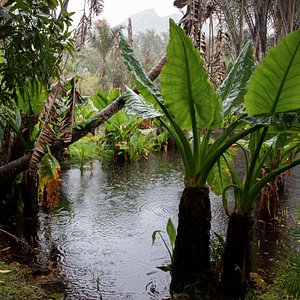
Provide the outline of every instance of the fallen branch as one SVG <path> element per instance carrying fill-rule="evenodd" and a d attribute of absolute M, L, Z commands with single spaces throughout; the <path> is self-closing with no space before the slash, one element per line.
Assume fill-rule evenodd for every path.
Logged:
<path fill-rule="evenodd" d="M 90 132 L 91 132 L 97 127 L 101 125 L 105 122 L 116 113 L 124 107 L 125 103 L 123 94 L 122 95 L 101 111 L 94 116 L 93 116 L 92 120 L 98 119 L 98 122 L 92 122 L 84 128 L 79 130 L 75 128 L 73 128 L 72 138 L 71 142 L 67 144 L 62 141 L 57 141 L 51 146 L 51 150 L 54 154 L 66 147 L 75 142 Z M 19 173 L 28 169 L 32 154 L 30 153 L 7 164 L 0 167 L 0 187 L 4 187 L 10 184 Z M 166 56 L 163 56 L 155 66 L 149 71 L 148 75 L 149 79 L 153 81 L 158 77 L 160 73 L 162 68 L 166 61 Z"/>
<path fill-rule="evenodd" d="M 35 249 L 32 247 L 25 241 L 10 233 L 0 228 L 0 231 L 5 234 L 15 239 L 17 243 L 21 243 L 27 247 L 33 252 L 35 252 Z"/>

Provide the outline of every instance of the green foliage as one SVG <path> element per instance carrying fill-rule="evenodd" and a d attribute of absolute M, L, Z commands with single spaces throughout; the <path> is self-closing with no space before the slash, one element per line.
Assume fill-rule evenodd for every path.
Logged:
<path fill-rule="evenodd" d="M 171 22 L 170 25 L 170 41 L 167 48 L 167 54 L 168 60 L 162 70 L 161 77 L 161 89 L 164 100 L 166 106 L 174 117 L 180 127 L 191 129 L 197 121 L 198 127 L 204 127 L 215 129 L 219 127 L 222 119 L 222 110 L 220 101 L 212 85 L 208 80 L 207 73 L 203 70 L 201 57 L 199 52 L 193 45 L 191 40 L 180 27 Z M 194 138 L 196 137 L 195 132 L 193 132 Z M 198 130 L 196 127 L 193 131 Z"/>
<path fill-rule="evenodd" d="M 157 234 L 159 235 L 163 242 L 167 250 L 171 261 L 171 266 L 173 262 L 173 255 L 176 238 L 176 230 L 174 225 L 171 219 L 169 218 L 167 223 L 166 230 L 169 240 L 169 246 L 162 234 L 164 232 L 160 230 L 155 230 L 152 234 L 152 246 L 156 240 Z M 168 270 L 172 269 L 169 266 Z"/>
<path fill-rule="evenodd" d="M 23 137 L 21 131 L 20 132 L 21 118 L 20 113 L 16 106 L 15 105 L 13 101 L 9 106 L 1 105 L 0 103 L 0 128 L 3 132 L 5 128 L 7 124 L 8 124 L 13 131 L 18 137 L 24 149 L 27 149 L 29 146 L 27 142 Z"/>
<path fill-rule="evenodd" d="M 137 127 L 144 121 L 138 118 L 128 115 L 125 111 L 120 111 L 112 117 L 106 124 L 105 127 L 106 131 L 105 135 L 106 143 L 106 147 L 111 150 L 114 150 L 115 155 L 114 156 L 116 161 L 121 160 L 132 161 L 135 159 L 142 158 L 142 157 L 146 158 L 151 150 L 155 147 L 155 143 L 151 139 L 151 134 L 153 131 L 142 133 L 144 132 Z"/>
<path fill-rule="evenodd" d="M 215 237 L 211 239 L 210 256 L 211 260 L 216 267 L 218 267 L 217 265 L 221 263 L 223 257 L 225 246 L 225 237 L 222 235 L 215 232 L 214 233 Z"/>
<path fill-rule="evenodd" d="M 87 135 L 76 142 L 69 146 L 69 149 L 70 155 L 68 159 L 68 163 L 71 164 L 79 164 L 81 171 L 83 168 L 84 164 L 88 161 L 92 159 L 99 159 L 99 152 L 97 147 L 98 143 L 97 139 L 94 135 L 90 134 Z"/>
<path fill-rule="evenodd" d="M 183 30 L 170 20 L 170 32 L 171 38 L 168 46 L 167 57 L 167 62 L 162 71 L 162 90 L 164 94 L 164 98 L 148 78 L 143 68 L 139 62 L 135 57 L 132 50 L 123 38 L 121 39 L 120 46 L 121 52 L 125 63 L 133 74 L 137 86 L 141 96 L 131 93 L 127 95 L 125 107 L 132 113 L 139 115 L 144 115 L 146 106 L 144 99 L 152 104 L 165 115 L 162 117 L 157 117 L 173 138 L 181 154 L 185 170 L 185 182 L 186 186 L 202 186 L 206 184 L 209 173 L 217 161 L 228 148 L 240 138 L 257 129 L 255 126 L 238 134 L 231 136 L 234 130 L 241 122 L 240 119 L 227 127 L 225 131 L 217 137 L 215 141 L 211 141 L 212 129 L 220 125 L 222 113 L 220 101 L 217 96 L 208 80 L 205 72 L 202 68 L 200 54 L 193 48 L 192 41 L 186 35 Z M 190 138 L 186 136 L 186 129 L 182 125 L 192 128 L 192 145 L 190 142 Z M 150 112 L 153 113 L 153 107 Z"/>
<path fill-rule="evenodd" d="M 207 182 L 212 189 L 215 194 L 218 195 L 222 195 L 225 187 L 229 185 L 230 183 L 230 171 L 224 157 L 226 156 L 226 160 L 233 160 L 235 154 L 234 151 L 229 151 L 228 149 L 228 153 L 223 155 L 215 164 L 211 170 L 207 179 Z"/>
<path fill-rule="evenodd" d="M 0 298 L 2 299 L 11 300 L 16 299 L 21 300 L 25 300 L 30 299 L 35 300 L 42 299 L 45 293 L 38 287 L 30 286 L 26 283 L 26 278 L 30 276 L 29 270 L 19 268 L 15 266 L 7 265 L 0 261 L 0 270 L 6 270 L 10 272 L 6 273 L 0 273 Z"/>
<path fill-rule="evenodd" d="M 225 116 L 235 111 L 243 106 L 244 98 L 246 91 L 246 86 L 255 68 L 255 64 L 253 56 L 253 46 L 249 41 L 244 47 L 237 60 L 231 69 L 228 75 L 222 84 L 217 91 L 223 103 L 224 115 Z"/>
<path fill-rule="evenodd" d="M 149 70 L 165 53 L 165 49 L 168 41 L 168 37 L 165 33 L 161 34 L 156 33 L 154 29 L 148 29 L 144 32 L 140 32 L 134 35 L 133 40 L 133 48 L 140 61 L 141 61 L 146 70 Z"/>
<path fill-rule="evenodd" d="M 128 88 L 127 87 L 126 92 L 124 99 L 125 100 L 127 104 L 125 107 L 125 111 L 130 115 L 135 115 L 137 110 L 139 112 L 139 116 L 144 119 L 148 119 L 155 118 L 163 116 L 162 115 L 159 111 L 154 108 L 152 104 L 145 101 L 139 96 L 130 89 Z"/>
<path fill-rule="evenodd" d="M 290 110 L 299 109 L 300 79 L 299 73 L 300 63 L 300 30 L 297 31 L 293 32 L 283 39 L 277 47 L 270 50 L 254 73 L 249 83 L 245 97 L 245 104 L 248 115 L 278 112 L 285 112 Z"/>
<path fill-rule="evenodd" d="M 291 298 L 296 300 L 300 299 L 300 256 L 299 252 L 300 248 L 299 246 L 300 236 L 300 210 L 296 211 L 297 221 L 296 225 L 292 233 L 292 241 L 293 245 L 289 257 L 282 258 L 279 263 L 275 263 L 276 276 L 274 280 L 274 286 L 277 288 L 282 290 L 286 292 L 288 296 L 293 297 Z"/>
<path fill-rule="evenodd" d="M 296 87 L 300 79 L 298 70 L 300 63 L 300 29 L 290 34 L 276 47 L 270 50 L 270 52 L 263 60 L 252 76 L 248 85 L 245 97 L 245 102 L 246 110 L 250 116 L 244 119 L 249 121 L 253 124 L 261 124 L 268 126 L 274 124 L 282 129 L 292 128 L 299 126 L 298 115 L 298 111 L 300 107 L 300 89 Z M 226 162 L 231 173 L 232 183 L 233 184 L 224 189 L 233 188 L 235 193 L 235 205 L 243 214 L 247 214 L 252 208 L 256 197 L 263 187 L 273 178 L 283 172 L 299 164 L 299 159 L 292 162 L 286 162 L 276 168 L 260 179 L 261 169 L 268 160 L 272 151 L 276 148 L 277 140 L 273 139 L 271 144 L 267 147 L 263 146 L 268 136 L 268 127 L 265 128 L 250 134 L 248 149 L 241 146 L 245 157 L 246 167 L 244 178 L 240 180 L 237 174 L 234 164 L 228 161 Z M 227 204 L 226 195 L 223 193 L 223 202 L 226 210 Z M 253 115 L 253 114 L 263 113 L 266 115 Z M 293 112 L 288 112 L 291 110 L 296 110 Z M 286 144 L 290 141 L 285 140 Z"/>
<path fill-rule="evenodd" d="M 94 105 L 98 110 L 102 110 L 103 109 L 110 104 L 110 103 L 121 95 L 121 92 L 119 88 L 113 88 L 108 96 L 102 89 L 97 89 L 97 90 L 93 96 L 91 96 L 91 99 Z"/>
<path fill-rule="evenodd" d="M 37 1 L 33 2 L 29 0 L 19 1 L 7 1 L 1 9 L 0 39 L 2 40 L 1 47 L 4 60 L 0 64 L 0 72 L 1 76 L 0 89 L 0 101 L 3 103 L 11 102 L 10 97 L 6 97 L 5 92 L 12 92 L 12 96 L 17 100 L 17 94 L 18 92 L 24 101 L 31 101 L 30 96 L 39 94 L 40 86 L 48 87 L 50 78 L 58 78 L 60 75 L 60 60 L 62 54 L 65 50 L 72 54 L 73 49 L 73 42 L 70 37 L 71 33 L 67 30 L 72 21 L 71 14 L 63 11 L 56 18 L 53 13 L 58 8 L 61 2 L 55 1 Z"/>

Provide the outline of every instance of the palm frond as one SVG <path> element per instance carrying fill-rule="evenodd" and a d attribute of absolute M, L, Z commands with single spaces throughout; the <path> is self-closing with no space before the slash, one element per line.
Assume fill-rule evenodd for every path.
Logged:
<path fill-rule="evenodd" d="M 181 9 L 187 5 L 192 1 L 188 0 L 175 0 L 173 4 L 174 6 L 180 9 Z"/>
<path fill-rule="evenodd" d="M 58 105 L 57 98 L 59 93 L 63 91 L 62 85 L 56 84 L 52 90 L 42 111 L 40 114 L 39 119 L 44 121 L 40 134 L 36 142 L 31 159 L 29 166 L 30 171 L 36 170 L 38 164 L 42 158 L 47 152 L 47 146 L 45 145 L 51 146 L 56 139 L 56 135 L 52 128 L 52 124 L 56 122 L 57 118 L 56 109 L 57 111 Z"/>
<path fill-rule="evenodd" d="M 91 19 L 93 14 L 97 15 L 96 16 L 100 15 L 103 10 L 104 2 L 104 0 L 88 0 L 89 8 L 89 18 Z"/>
<path fill-rule="evenodd" d="M 85 43 L 88 30 L 89 26 L 90 28 L 91 23 L 89 19 L 84 12 L 76 29 L 74 32 L 74 36 L 76 48 L 77 51 L 81 50 Z"/>
<path fill-rule="evenodd" d="M 81 97 L 75 88 L 76 78 L 71 79 L 72 87 L 67 95 L 62 85 L 59 83 L 54 86 L 42 111 L 39 118 L 43 123 L 40 133 L 35 145 L 29 167 L 30 171 L 35 171 L 37 169 L 37 165 L 48 151 L 48 147 L 51 147 L 58 138 L 67 144 L 71 142 L 73 129 L 73 119 L 75 103 L 77 103 Z M 59 113 L 60 109 L 64 111 L 64 117 Z M 63 102 L 63 96 L 67 96 L 67 101 Z"/>
<path fill-rule="evenodd" d="M 68 109 L 66 114 L 63 118 L 60 123 L 59 130 L 61 134 L 60 137 L 64 142 L 65 143 L 71 143 L 72 139 L 73 128 L 74 120 L 74 112 L 75 104 L 80 102 L 81 97 L 79 93 L 76 90 L 75 83 L 76 85 L 76 80 L 75 76 L 72 80 L 72 87 L 68 95 L 67 105 L 67 109 Z"/>
<path fill-rule="evenodd" d="M 214 87 L 219 87 L 225 78 L 226 76 L 226 67 L 224 61 L 223 53 L 222 49 L 225 42 L 227 41 L 228 37 L 223 31 L 222 27 L 219 27 L 219 31 L 218 29 L 217 35 L 214 40 L 214 48 L 215 50 L 211 59 L 209 59 L 210 64 L 207 66 L 209 73 L 209 78 L 211 82 L 216 86 Z"/>
<path fill-rule="evenodd" d="M 104 1 L 102 0 L 88 0 L 88 14 L 87 16 L 85 6 L 86 2 L 85 0 L 84 5 L 83 14 L 76 29 L 74 33 L 74 37 L 76 44 L 76 48 L 79 52 L 84 45 L 86 41 L 88 30 L 91 27 L 93 15 L 97 15 L 96 16 L 100 15 L 103 10 Z"/>

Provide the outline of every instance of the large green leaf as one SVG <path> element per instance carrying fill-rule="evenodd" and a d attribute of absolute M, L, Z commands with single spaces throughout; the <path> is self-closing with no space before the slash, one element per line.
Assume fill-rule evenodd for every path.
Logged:
<path fill-rule="evenodd" d="M 194 47 L 190 38 L 185 34 L 184 30 L 175 24 L 174 21 L 170 20 L 170 41 L 167 48 L 167 63 L 163 68 L 161 73 L 162 93 L 165 103 L 179 124 L 183 127 L 191 128 L 194 117 L 198 121 L 199 125 L 214 128 L 218 127 L 222 119 L 221 108 L 221 104 L 218 95 L 216 94 L 212 85 L 208 80 L 207 74 L 203 69 L 199 51 Z"/>
<path fill-rule="evenodd" d="M 261 125 L 268 126 L 273 125 L 278 129 L 289 129 L 295 126 L 299 126 L 300 122 L 300 109 L 296 109 L 298 110 L 284 112 L 280 112 L 271 114 L 263 114 L 246 116 L 246 117 L 242 119 L 252 125 Z"/>
<path fill-rule="evenodd" d="M 150 80 L 144 69 L 142 65 L 135 55 L 134 56 L 133 50 L 124 38 L 121 35 L 119 45 L 123 61 L 132 74 L 133 74 L 135 83 L 140 94 L 146 99 L 155 105 L 158 100 L 162 102 L 162 98 L 160 93 Z M 155 95 L 156 99 L 153 99 Z"/>
<path fill-rule="evenodd" d="M 143 97 L 145 99 L 155 105 L 159 106 L 162 111 L 170 123 L 171 127 L 162 119 L 160 120 L 167 129 L 174 139 L 177 146 L 182 156 L 186 171 L 189 174 L 195 174 L 195 164 L 193 161 L 193 157 L 189 142 L 184 133 L 168 109 L 165 105 L 162 97 L 160 93 L 150 80 L 147 75 L 143 67 L 139 61 L 134 54 L 132 49 L 124 38 L 120 37 L 120 48 L 123 60 L 126 65 L 133 75 L 135 80 L 136 85 L 138 90 Z"/>
<path fill-rule="evenodd" d="M 300 108 L 300 30 L 290 33 L 287 37 L 282 40 L 278 46 L 270 50 L 260 65 L 256 70 L 250 80 L 245 97 L 245 104 L 248 115 L 288 111 L 298 109 Z"/>
<path fill-rule="evenodd" d="M 244 47 L 242 51 L 237 60 L 222 84 L 217 91 L 223 103 L 223 108 L 224 116 L 238 109 L 243 102 L 246 91 L 246 86 L 255 68 L 255 64 L 253 54 L 253 47 L 251 42 L 248 42 Z"/>
<path fill-rule="evenodd" d="M 127 88 L 124 98 L 125 102 L 125 111 L 130 115 L 135 115 L 139 116 L 144 119 L 160 117 L 162 116 L 162 114 L 154 108 L 152 104 L 143 100 L 142 97 L 137 94 L 133 91 L 131 89 Z"/>

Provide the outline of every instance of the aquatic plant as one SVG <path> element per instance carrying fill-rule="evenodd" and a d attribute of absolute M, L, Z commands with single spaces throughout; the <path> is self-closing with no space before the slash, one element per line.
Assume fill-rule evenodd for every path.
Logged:
<path fill-rule="evenodd" d="M 152 246 L 156 240 L 156 236 L 159 235 L 163 242 L 168 252 L 170 259 L 171 263 L 169 266 L 165 267 L 159 267 L 160 269 L 165 270 L 171 271 L 174 257 L 174 249 L 176 238 L 176 230 L 171 218 L 169 218 L 167 224 L 166 229 L 167 235 L 169 239 L 169 244 L 171 245 L 168 245 L 163 235 L 162 236 L 163 231 L 159 230 L 155 230 L 152 234 Z"/>

